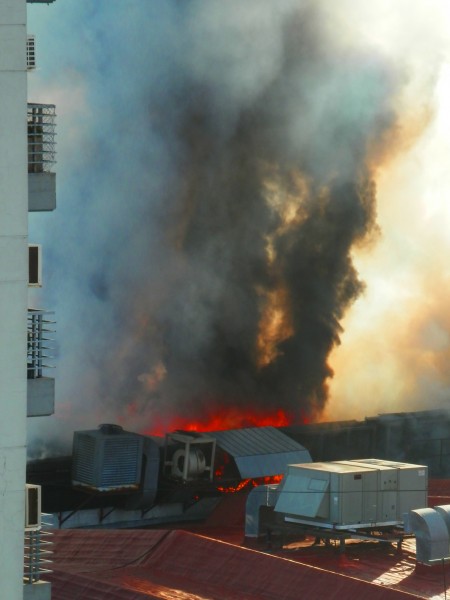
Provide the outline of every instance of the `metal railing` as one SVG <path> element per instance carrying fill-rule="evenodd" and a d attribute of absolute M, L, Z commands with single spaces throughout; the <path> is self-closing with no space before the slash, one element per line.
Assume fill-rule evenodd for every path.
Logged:
<path fill-rule="evenodd" d="M 52 168 L 56 161 L 56 140 L 55 105 L 45 104 L 35 104 L 29 103 L 27 112 L 28 132 L 28 173 L 34 173 L 51 172 Z"/>
<path fill-rule="evenodd" d="M 51 532 L 45 529 L 39 528 L 37 530 L 25 531 L 24 548 L 24 584 L 33 584 L 37 582 L 41 579 L 41 575 L 52 572 L 49 566 L 51 563 L 50 557 L 52 553 L 51 548 L 52 543 L 50 540 Z M 44 519 L 45 515 L 42 515 L 44 528 L 46 524 Z"/>
<path fill-rule="evenodd" d="M 55 331 L 54 327 L 55 321 L 49 319 L 49 315 L 55 314 L 53 312 L 34 309 L 28 309 L 27 342 L 27 375 L 28 379 L 35 379 L 43 376 L 43 370 L 54 368 L 54 365 L 47 363 L 54 358 L 54 347 L 52 344 L 55 338 L 50 337 Z"/>

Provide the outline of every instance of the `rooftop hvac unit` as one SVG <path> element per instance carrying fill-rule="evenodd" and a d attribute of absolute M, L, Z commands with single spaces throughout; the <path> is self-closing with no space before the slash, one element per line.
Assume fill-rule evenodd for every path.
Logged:
<path fill-rule="evenodd" d="M 215 439 L 206 436 L 196 437 L 194 434 L 172 433 L 166 435 L 165 449 L 164 468 L 172 477 L 186 481 L 202 479 L 208 479 L 212 480 L 216 443 Z"/>
<path fill-rule="evenodd" d="M 25 530 L 30 531 L 39 530 L 41 526 L 41 486 L 37 485 L 26 484 L 25 491 Z"/>
<path fill-rule="evenodd" d="M 28 35 L 27 38 L 26 54 L 27 64 L 27 70 L 34 70 L 36 67 L 35 44 L 35 35 Z"/>
<path fill-rule="evenodd" d="M 405 513 L 427 505 L 427 466 L 370 459 L 361 460 L 289 465 L 286 475 L 279 487 L 279 495 L 275 508 L 276 513 L 284 513 L 284 521 L 337 529 L 360 528 L 403 524 Z"/>
<path fill-rule="evenodd" d="M 33 244 L 29 244 L 28 248 L 29 260 L 29 278 L 28 283 L 29 287 L 42 287 L 42 249 L 41 245 Z"/>
<path fill-rule="evenodd" d="M 72 485 L 103 492 L 128 492 L 138 489 L 141 481 L 141 470 L 143 450 L 143 437 L 137 434 L 125 431 L 120 426 L 105 424 L 100 426 L 98 430 L 80 431 L 74 432 L 73 446 Z"/>

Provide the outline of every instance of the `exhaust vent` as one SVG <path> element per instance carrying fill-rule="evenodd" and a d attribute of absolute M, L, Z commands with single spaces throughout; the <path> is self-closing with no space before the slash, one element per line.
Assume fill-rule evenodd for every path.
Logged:
<path fill-rule="evenodd" d="M 216 441 L 212 438 L 205 436 L 197 436 L 178 432 L 166 435 L 164 466 L 166 473 L 177 479 L 181 479 L 185 481 L 189 481 L 201 479 L 213 479 L 213 469 L 216 445 Z"/>
<path fill-rule="evenodd" d="M 27 62 L 27 70 L 34 70 L 36 67 L 35 43 L 35 35 L 28 35 L 27 38 L 26 54 Z"/>

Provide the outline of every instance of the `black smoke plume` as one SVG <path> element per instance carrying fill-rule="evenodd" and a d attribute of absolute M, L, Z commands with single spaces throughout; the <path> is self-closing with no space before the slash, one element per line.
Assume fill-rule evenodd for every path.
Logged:
<path fill-rule="evenodd" d="M 335 36 L 338 23 L 321 2 L 132 2 L 133 10 L 106 4 L 87 15 L 73 12 L 83 25 L 80 43 L 86 50 L 69 65 L 86 84 L 87 121 L 77 136 L 77 172 L 63 166 L 56 219 L 47 233 L 52 271 L 47 286 L 53 286 L 61 348 L 58 373 L 60 401 L 80 420 L 80 412 L 133 421 L 136 427 L 151 430 L 153 422 L 169 422 L 174 415 L 189 420 L 212 414 L 217 407 L 263 415 L 281 409 L 295 422 L 301 414 L 318 415 L 327 401 L 327 382 L 333 373 L 327 361 L 331 350 L 339 341 L 342 317 L 364 288 L 352 263 L 351 250 L 376 231 L 374 159 L 395 123 L 393 72 L 374 51 Z M 269 300 L 280 293 L 288 332 L 274 341 L 270 360 L 261 362 L 258 345 Z M 74 157 L 74 146 L 67 141 L 59 151 L 60 164 Z M 66 140 L 73 132 L 67 127 Z"/>

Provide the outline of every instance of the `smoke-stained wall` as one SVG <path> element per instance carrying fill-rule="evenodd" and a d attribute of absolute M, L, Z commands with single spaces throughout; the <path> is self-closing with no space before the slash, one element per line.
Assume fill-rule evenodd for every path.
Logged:
<path fill-rule="evenodd" d="M 57 419 L 71 429 L 107 420 L 119 420 L 146 432 L 195 421 L 204 425 L 218 413 L 224 426 L 249 424 L 250 416 L 282 415 L 285 422 L 320 416 L 326 404 L 331 371 L 329 354 L 340 341 L 342 318 L 365 287 L 353 264 L 352 251 L 376 236 L 376 174 L 402 133 L 398 102 L 409 75 L 381 49 L 369 31 L 358 29 L 342 7 L 334 9 L 326 2 L 230 0 L 144 2 L 131 0 L 113 3 L 67 2 L 55 5 L 40 26 L 59 30 L 41 53 L 53 67 L 47 80 L 36 79 L 35 95 L 58 104 L 59 124 L 58 208 L 51 221 L 35 221 L 34 228 L 46 246 L 46 301 L 57 311 L 59 348 Z"/>

